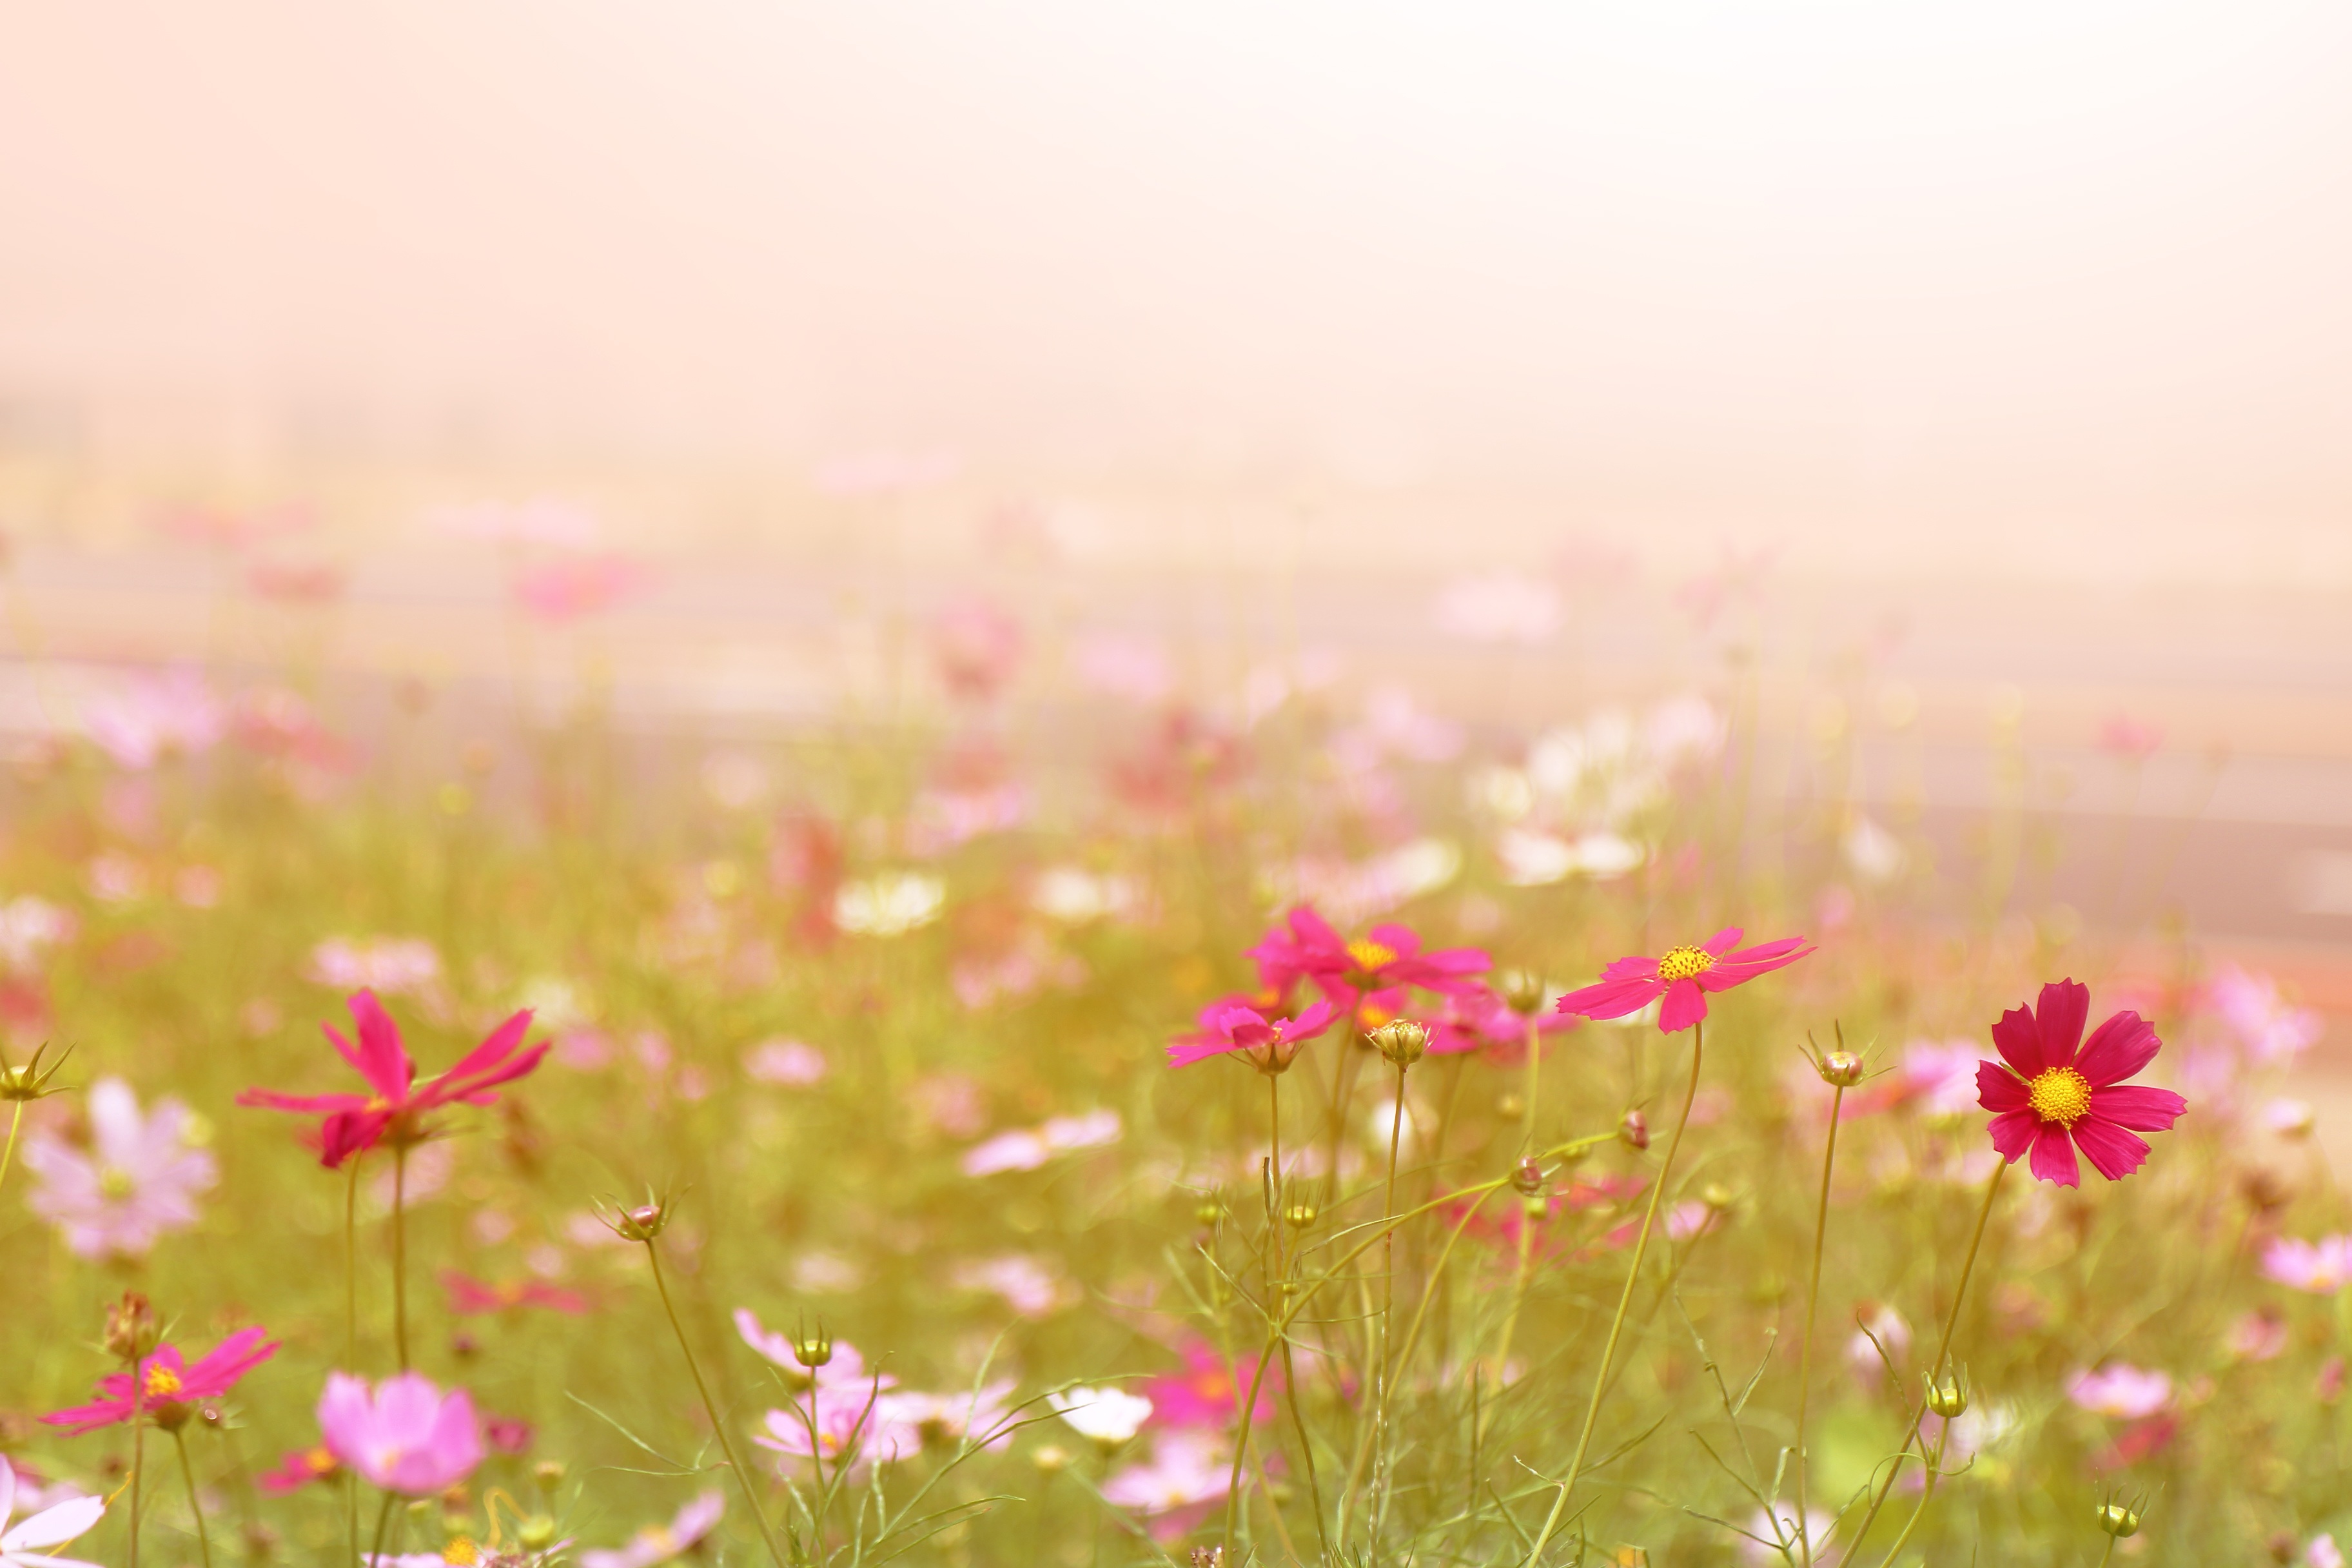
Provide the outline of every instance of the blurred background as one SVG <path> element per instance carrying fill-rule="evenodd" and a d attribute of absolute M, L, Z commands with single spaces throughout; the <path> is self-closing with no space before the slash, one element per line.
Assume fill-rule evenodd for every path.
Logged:
<path fill-rule="evenodd" d="M 494 792 L 504 739 L 594 707 L 652 780 L 701 777 L 730 736 L 918 720 L 1018 627 L 1024 749 L 1073 758 L 1122 709 L 1178 700 L 1235 721 L 1310 687 L 1454 727 L 1501 854 L 1560 854 L 1507 836 L 1533 737 L 1602 709 L 1698 690 L 1754 727 L 1746 781 L 1765 845 L 1827 844 L 1845 884 L 1917 878 L 1930 919 L 1976 901 L 2116 974 L 2181 945 L 2273 974 L 2332 1023 L 2307 1067 L 2313 1099 L 2352 1113 L 2352 9 L 2329 5 L 936 4 L 363 3 L 0 5 L 0 523 L 7 555 L 0 739 L 94 731 L 158 670 L 299 696 L 396 785 Z"/>

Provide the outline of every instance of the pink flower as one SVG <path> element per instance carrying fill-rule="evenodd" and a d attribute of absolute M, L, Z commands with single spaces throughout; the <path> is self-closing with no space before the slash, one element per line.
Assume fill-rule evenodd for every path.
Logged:
<path fill-rule="evenodd" d="M 2335 1294 L 2352 1279 L 2352 1235 L 2339 1234 L 2320 1238 L 2316 1243 L 2286 1237 L 2274 1238 L 2264 1250 L 2262 1266 L 2265 1276 L 2290 1287 L 2315 1294 Z"/>
<path fill-rule="evenodd" d="M 45 1128 L 26 1140 L 25 1164 L 41 1184 L 26 1201 L 34 1212 L 58 1227 L 69 1249 L 85 1258 L 144 1256 L 163 1232 L 194 1226 L 198 1218 L 196 1196 L 215 1184 L 217 1168 L 210 1152 L 192 1146 L 191 1113 L 176 1100 L 163 1100 L 143 1116 L 131 1089 L 120 1079 L 107 1077 L 92 1086 L 87 1100 L 91 1141 L 86 1149 Z"/>
<path fill-rule="evenodd" d="M 715 1489 L 702 1492 L 680 1509 L 668 1524 L 651 1524 L 641 1529 L 626 1546 L 616 1550 L 589 1550 L 581 1554 L 581 1568 L 648 1568 L 670 1561 L 694 1549 L 710 1534 L 725 1513 L 724 1493 Z"/>
<path fill-rule="evenodd" d="M 11 1529 L 8 1522 L 19 1500 L 17 1476 L 6 1458 L 0 1457 L 0 1568 L 98 1568 L 97 1564 L 49 1555 L 46 1549 L 65 1544 L 93 1529 L 105 1511 L 106 1502 L 96 1497 L 76 1497 L 34 1512 Z"/>
<path fill-rule="evenodd" d="M 765 1328 L 756 1314 L 747 1308 L 738 1308 L 733 1314 L 733 1321 L 744 1342 L 762 1357 L 797 1379 L 805 1380 L 809 1374 L 800 1364 L 791 1338 Z M 831 1358 L 821 1373 L 827 1383 L 862 1384 L 869 1381 L 868 1371 L 858 1350 L 847 1341 L 831 1342 Z M 896 1379 L 877 1373 L 878 1387 L 886 1390 L 896 1386 Z"/>
<path fill-rule="evenodd" d="M 1173 1040 L 1167 1048 L 1171 1067 L 1183 1067 L 1218 1056 L 1239 1052 L 1263 1073 L 1277 1073 L 1286 1070 L 1305 1043 L 1327 1031 L 1339 1016 L 1339 1010 L 1328 1001 L 1318 1001 L 1291 1019 L 1268 1020 L 1253 1008 L 1228 1002 L 1214 1003 L 1199 1016 L 1200 1030 Z"/>
<path fill-rule="evenodd" d="M 2263 1066 L 2291 1063 L 2324 1033 L 2324 1021 L 2315 1011 L 2292 1006 L 2282 998 L 2276 981 L 2270 977 L 2252 974 L 2234 964 L 2222 964 L 2205 986 L 2205 1000 L 2221 1018 L 2249 1058 Z"/>
<path fill-rule="evenodd" d="M 998 695 L 1016 673 L 1024 647 L 1021 624 L 996 605 L 980 598 L 964 598 L 944 606 L 933 618 L 930 628 L 931 656 L 941 681 L 954 698 L 983 702 Z"/>
<path fill-rule="evenodd" d="M 126 685 L 92 701 L 82 718 L 89 738 L 121 768 L 144 772 L 167 755 L 201 753 L 217 743 L 227 730 L 227 712 L 197 670 L 184 667 L 137 677 Z"/>
<path fill-rule="evenodd" d="M 1964 1038 L 1946 1042 L 1915 1041 L 1906 1047 L 1901 1072 L 1908 1096 L 1922 1101 L 1922 1108 L 1929 1116 L 1950 1117 L 1962 1115 L 1978 1105 L 1977 1071 L 1979 1058 L 1978 1047 Z"/>
<path fill-rule="evenodd" d="M 165 1343 L 139 1363 L 139 1394 L 135 1401 L 131 1374 L 127 1372 L 110 1374 L 96 1384 L 101 1397 L 89 1405 L 56 1411 L 41 1417 L 47 1424 L 63 1427 L 72 1436 L 131 1420 L 135 1410 L 150 1415 L 160 1409 L 224 1396 L 246 1373 L 270 1357 L 278 1347 L 276 1342 L 262 1343 L 265 1331 L 257 1326 L 232 1334 L 195 1363 L 186 1363 L 177 1347 Z"/>
<path fill-rule="evenodd" d="M 1865 1393 L 1883 1388 L 1891 1375 L 1890 1367 L 1899 1369 L 1904 1365 L 1912 1343 L 1912 1329 L 1901 1313 L 1891 1305 L 1866 1302 L 1858 1304 L 1854 1315 L 1856 1331 L 1848 1341 L 1845 1353 L 1850 1370 Z"/>
<path fill-rule="evenodd" d="M 528 566 L 517 572 L 509 584 L 511 597 L 529 613 L 545 621 L 562 622 L 606 609 L 644 586 L 649 575 L 641 564 L 619 554 L 604 553 L 572 555 Z"/>
<path fill-rule="evenodd" d="M 1149 1380 L 1140 1391 L 1154 1405 L 1152 1426 L 1230 1429 L 1242 1390 L 1246 1387 L 1255 1367 L 1228 1363 L 1213 1346 L 1197 1342 L 1184 1348 L 1185 1370 Z M 1268 1421 L 1275 1415 L 1278 1373 L 1270 1367 L 1259 1384 L 1259 1399 L 1252 1414 L 1254 1422 Z"/>
<path fill-rule="evenodd" d="M 283 1495 L 340 1474 L 341 1467 L 331 1450 L 322 1444 L 307 1448 L 289 1450 L 283 1455 L 278 1468 L 261 1475 L 257 1480 L 260 1489 L 272 1495 Z"/>
<path fill-rule="evenodd" d="M 765 1434 L 753 1436 L 755 1444 L 789 1458 L 808 1458 L 830 1475 L 841 1470 L 855 1478 L 872 1463 L 887 1463 L 916 1455 L 922 1443 L 918 1426 L 899 1419 L 907 1412 L 887 1401 L 890 1380 L 877 1373 L 855 1380 L 834 1364 L 819 1369 L 816 1383 L 786 1408 L 771 1408 L 764 1416 Z"/>
<path fill-rule="evenodd" d="M 1599 1020 L 1624 1016 L 1663 998 L 1658 1022 L 1661 1032 L 1671 1033 L 1692 1026 L 1707 1016 L 1706 994 L 1725 991 L 1808 955 L 1815 949 L 1801 938 L 1784 939 L 1733 952 L 1743 932 L 1740 928 L 1726 928 L 1700 945 L 1674 947 L 1655 959 L 1632 955 L 1608 964 L 1600 982 L 1560 997 L 1556 1010 Z"/>
<path fill-rule="evenodd" d="M 968 1263 L 954 1273 L 953 1281 L 959 1288 L 988 1291 L 997 1295 L 1015 1312 L 1025 1318 L 1044 1318 L 1071 1304 L 1076 1292 L 1062 1274 L 1038 1260 L 1020 1255 L 1008 1255 Z"/>
<path fill-rule="evenodd" d="M 827 1070 L 827 1060 L 817 1047 L 797 1040 L 781 1038 L 767 1040 L 752 1047 L 743 1058 L 746 1074 L 756 1081 L 787 1087 L 807 1087 L 822 1080 Z"/>
<path fill-rule="evenodd" d="M 2122 1083 L 2150 1063 L 2162 1047 L 2151 1026 L 2128 1009 L 2111 1016 L 2084 1043 L 2083 1033 L 2090 1001 L 2089 988 L 2069 980 L 2044 984 L 2034 1010 L 2011 1009 L 1991 1029 L 1993 1040 L 2007 1065 L 1981 1061 L 1977 1071 L 1981 1106 L 1994 1114 L 1988 1127 L 1995 1148 L 2011 1163 L 2031 1150 L 2033 1175 L 2070 1188 L 2079 1184 L 2078 1148 L 2105 1179 L 2117 1180 L 2141 1168 L 2151 1146 L 2132 1131 L 2167 1131 L 2188 1108 L 2185 1100 L 2171 1090 Z"/>
<path fill-rule="evenodd" d="M 467 1478 L 480 1463 L 484 1452 L 475 1409 L 468 1394 L 460 1388 L 446 1394 L 421 1373 L 403 1373 L 382 1382 L 373 1391 L 363 1379 L 339 1372 L 330 1373 L 316 1412 L 326 1444 L 335 1458 L 379 1489 L 414 1498 L 430 1497 Z"/>
<path fill-rule="evenodd" d="M 2140 1369 L 2123 1363 L 2111 1363 L 2096 1371 L 2079 1372 L 2067 1384 L 2067 1394 L 2075 1405 L 2090 1412 L 2113 1418 L 2136 1420 L 2154 1415 L 2171 1403 L 2173 1382 L 2166 1373 Z"/>
<path fill-rule="evenodd" d="M 421 994 L 434 988 L 441 977 L 441 959 L 430 942 L 415 938 L 386 938 L 356 940 L 332 936 L 313 948 L 305 973 L 307 979 L 341 991 L 366 990 L 383 994 Z"/>
<path fill-rule="evenodd" d="M 1256 963 L 1265 986 L 1277 994 L 1286 994 L 1301 980 L 1312 981 L 1330 1001 L 1346 1009 L 1361 1005 L 1393 1016 L 1404 1005 L 1412 988 L 1450 995 L 1474 989 L 1476 976 L 1492 968 L 1491 957 L 1483 951 L 1465 948 L 1423 952 L 1420 937 L 1410 928 L 1394 922 L 1373 926 L 1366 937 L 1349 942 L 1310 906 L 1300 905 L 1288 911 L 1284 927 L 1277 927 L 1244 955 Z"/>
<path fill-rule="evenodd" d="M 2234 1358 L 2252 1362 L 2268 1361 L 2284 1352 L 2290 1341 L 2285 1318 L 2274 1308 L 2265 1307 L 2241 1316 L 2233 1324 L 2225 1339 L 2225 1347 Z"/>
<path fill-rule="evenodd" d="M 522 1418 L 511 1416 L 490 1416 L 484 1419 L 483 1427 L 491 1449 L 502 1455 L 514 1456 L 527 1452 L 534 1440 L 535 1429 L 532 1424 Z"/>
<path fill-rule="evenodd" d="M 1164 700 L 1174 688 L 1174 677 L 1166 653 L 1156 642 L 1112 634 L 1097 634 L 1082 639 L 1075 651 L 1074 661 L 1080 679 L 1091 689 L 1139 705 L 1150 705 Z"/>
<path fill-rule="evenodd" d="M 2330 1533 L 2322 1533 L 2315 1536 L 2307 1545 L 2304 1553 L 2304 1561 L 2307 1568 L 2345 1568 L 2346 1558 Z"/>
<path fill-rule="evenodd" d="M 2134 761 L 2141 760 L 2161 748 L 2165 733 L 2159 726 L 2119 713 L 2106 719 L 2100 727 L 2097 741 L 2100 750 Z"/>
<path fill-rule="evenodd" d="M 1161 1434 L 1155 1442 L 1150 1460 L 1128 1468 L 1108 1478 L 1101 1489 L 1103 1499 L 1115 1506 L 1133 1509 L 1147 1515 L 1169 1514 L 1224 1497 L 1230 1487 L 1230 1461 L 1218 1456 L 1216 1441 L 1209 1436 L 1179 1431 Z"/>
<path fill-rule="evenodd" d="M 446 1269 L 439 1276 L 449 1299 L 449 1310 L 456 1316 L 505 1311 L 526 1307 L 541 1308 L 569 1315 L 582 1315 L 589 1310 L 588 1300 L 578 1293 L 537 1279 L 519 1279 L 493 1283 L 478 1280 L 456 1269 Z"/>
<path fill-rule="evenodd" d="M 974 1176 L 1037 1169 L 1056 1154 L 1105 1146 L 1118 1141 L 1124 1131 L 1117 1111 L 1099 1110 L 1078 1116 L 1053 1118 L 1034 1129 L 1003 1132 L 967 1151 L 961 1163 L 964 1174 Z"/>
<path fill-rule="evenodd" d="M 397 1027 L 372 992 L 362 990 L 350 997 L 347 1004 L 357 1026 L 357 1047 L 329 1025 L 323 1030 L 339 1052 L 367 1081 L 373 1093 L 298 1096 L 253 1088 L 237 1096 L 237 1104 L 324 1115 L 319 1132 L 322 1164 L 332 1170 L 352 1154 L 367 1152 L 389 1136 L 395 1142 L 413 1142 L 426 1135 L 422 1118 L 431 1110 L 457 1102 L 483 1107 L 498 1100 L 492 1089 L 532 1072 L 550 1048 L 548 1041 L 522 1049 L 532 1015 L 528 1009 L 515 1013 L 474 1050 L 438 1076 L 419 1084 Z"/>

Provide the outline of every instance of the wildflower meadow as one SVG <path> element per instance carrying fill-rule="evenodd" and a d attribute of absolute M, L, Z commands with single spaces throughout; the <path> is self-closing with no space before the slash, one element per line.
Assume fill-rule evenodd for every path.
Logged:
<path fill-rule="evenodd" d="M 1 836 L 0 1563 L 533 1565 L 1503 1564 L 2340 1563 L 2351 1530 L 2352 1235 L 2288 1079 L 2321 1024 L 2267 976 L 2217 961 L 2177 921 L 2129 952 L 2112 931 L 2018 918 L 2000 863 L 2006 827 L 1939 852 L 1918 818 L 1829 795 L 1788 807 L 1759 782 L 1755 689 L 1735 658 L 1484 728 L 1309 654 L 1271 654 L 1216 680 L 1119 630 L 1052 642 L 1021 605 L 962 594 L 906 625 L 901 702 L 698 736 L 629 729 L 587 655 L 562 710 L 455 711 L 435 689 L 363 690 L 290 658 L 109 669 L 11 758 Z M 510 616 L 533 636 L 578 637 L 650 579 L 620 555 L 558 552 L 512 578 Z M 1439 621 L 1475 636 L 1550 616 L 1549 591 L 1503 574 L 1449 593 Z M 256 580 L 224 605 L 332 605 L 335 582 Z"/>

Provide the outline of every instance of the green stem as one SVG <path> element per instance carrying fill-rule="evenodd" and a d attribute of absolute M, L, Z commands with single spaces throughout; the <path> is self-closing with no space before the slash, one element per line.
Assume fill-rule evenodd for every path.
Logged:
<path fill-rule="evenodd" d="M 1378 1568 L 1381 1525 L 1383 1521 L 1389 1458 L 1388 1425 L 1393 1368 L 1390 1365 L 1394 1298 L 1394 1226 L 1383 1232 L 1382 1296 L 1374 1366 L 1375 1388 L 1374 1449 L 1368 1529 L 1371 1568 Z M 1396 1177 L 1408 1067 L 1400 1062 L 1396 1075 L 1396 1092 L 1387 1163 L 1382 1216 L 1384 1226 L 1394 1214 Z"/>
<path fill-rule="evenodd" d="M 1282 1253 L 1281 1236 L 1286 1218 L 1284 1212 L 1280 1137 L 1279 1074 L 1268 1074 L 1269 1100 L 1269 1160 L 1272 1174 L 1272 1209 L 1268 1215 L 1270 1260 L 1267 1295 L 1278 1311 L 1282 1293 L 1288 1281 L 1288 1268 Z M 1280 1336 L 1286 1398 L 1309 1487 L 1318 1538 L 1326 1559 L 1329 1556 L 1328 1528 L 1320 1498 L 1318 1474 L 1311 1440 L 1304 1420 L 1294 1356 L 1287 1334 Z M 1274 1510 L 1279 1523 L 1279 1508 Z"/>
<path fill-rule="evenodd" d="M 395 1146 L 395 1178 L 392 1221 L 394 1261 L 394 1287 L 396 1359 L 399 1371 L 404 1373 L 411 1369 L 407 1331 L 404 1208 L 405 1144 Z"/>
<path fill-rule="evenodd" d="M 356 1198 L 361 1159 L 355 1153 L 347 1161 L 345 1229 L 346 1296 L 346 1341 L 345 1369 L 357 1376 L 357 1294 Z M 359 1516 L 358 1480 L 355 1469 L 345 1477 L 347 1533 L 350 1550 L 355 1564 L 359 1560 Z"/>
<path fill-rule="evenodd" d="M 26 1102 L 21 1099 L 15 1101 L 8 1136 L 4 1149 L 0 1149 L 0 1187 L 5 1187 L 5 1183 L 13 1157 Z"/>
<path fill-rule="evenodd" d="M 1957 1323 L 1993 1203 L 2010 1163 L 2005 1160 L 1996 1167 L 1986 1190 L 1950 1308 L 1945 1320 L 1937 1356 L 1928 1376 L 1931 1386 L 1941 1380 Z M 1844 1554 L 1848 1561 L 1853 1561 L 1872 1523 L 1883 1507 L 1918 1435 L 1927 1407 L 1924 1391 L 1885 1482 L 1878 1488 Z"/>
<path fill-rule="evenodd" d="M 204 1568 L 211 1568 L 208 1532 L 185 1445 L 184 1433 L 175 1429 L 173 1434 L 192 1511 L 194 1517 L 200 1546 L 200 1554 Z"/>
<path fill-rule="evenodd" d="M 2099 1561 L 2098 1568 L 2107 1568 L 2115 1550 L 2117 1538 L 2110 1533 L 2105 1547 Z"/>
<path fill-rule="evenodd" d="M 670 1298 L 654 1242 L 649 1237 L 645 1243 L 660 1299 L 681 1349 L 696 1387 L 740 1487 L 772 1562 L 780 1568 L 783 1568 L 783 1559 L 769 1526 L 748 1470 L 740 1462 L 727 1424 L 711 1397 Z"/>
<path fill-rule="evenodd" d="M 1703 1021 L 1694 1024 L 1693 1060 L 1686 1093 L 1658 1174 L 1655 1178 L 1599 1367 L 1574 1458 L 1561 1484 L 1552 1517 L 1526 1560 L 1527 1568 L 1535 1568 L 1558 1518 L 1582 1471 L 1628 1307 L 1637 1283 L 1662 1196 L 1667 1184 L 1695 1099 L 1703 1058 Z"/>
<path fill-rule="evenodd" d="M 1797 1525 L 1803 1568 L 1811 1568 L 1812 1553 L 1807 1512 L 1808 1485 L 1808 1451 L 1806 1440 L 1811 1384 L 1810 1372 L 1824 1245 L 1832 1173 L 1845 1085 L 1836 1084 L 1824 1152 L 1802 1338 L 1801 1342 L 1799 1402 L 1795 1426 Z"/>
<path fill-rule="evenodd" d="M 130 1532 L 129 1568 L 137 1568 L 141 1526 L 144 1417 L 143 1400 L 144 1371 L 138 1357 L 133 1356 L 130 1363 L 133 1394 L 131 1418 L 133 1450 L 129 1483 L 130 1496 Z"/>
<path fill-rule="evenodd" d="M 359 1568 L 373 1568 L 373 1564 L 381 1561 L 385 1532 L 391 1514 L 395 1493 L 388 1489 L 383 1492 L 383 1500 L 374 1529 L 371 1549 L 366 1558 L 362 1561 Z"/>

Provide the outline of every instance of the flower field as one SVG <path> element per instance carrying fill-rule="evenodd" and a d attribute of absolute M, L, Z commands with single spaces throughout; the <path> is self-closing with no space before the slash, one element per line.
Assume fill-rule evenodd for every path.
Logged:
<path fill-rule="evenodd" d="M 1098 703 L 1073 742 L 1040 745 L 1012 684 L 1034 634 L 981 598 L 940 606 L 916 641 L 923 700 L 894 717 L 646 748 L 596 706 L 481 735 L 441 774 L 402 766 L 403 731 L 291 669 L 120 669 L 12 760 L 0 843 L 0 1004 L 8 1162 L 0 1167 L 0 1563 L 965 1564 L 2298 1563 L 2339 1568 L 2351 1529 L 2352 1237 L 2289 1080 L 2319 1018 L 2175 928 L 2153 964 L 2090 932 L 2013 920 L 1979 873 L 1895 818 L 1810 818 L 1759 853 L 1756 720 L 1736 672 L 1494 734 L 1301 659 L 1259 665 L 1232 692 L 1185 692 L 1149 647 L 1106 638 L 1071 658 Z M 627 563 L 583 555 L 517 578 L 516 615 L 571 625 L 634 591 Z M 1473 632 L 1547 612 L 1503 578 L 1448 603 Z"/>

